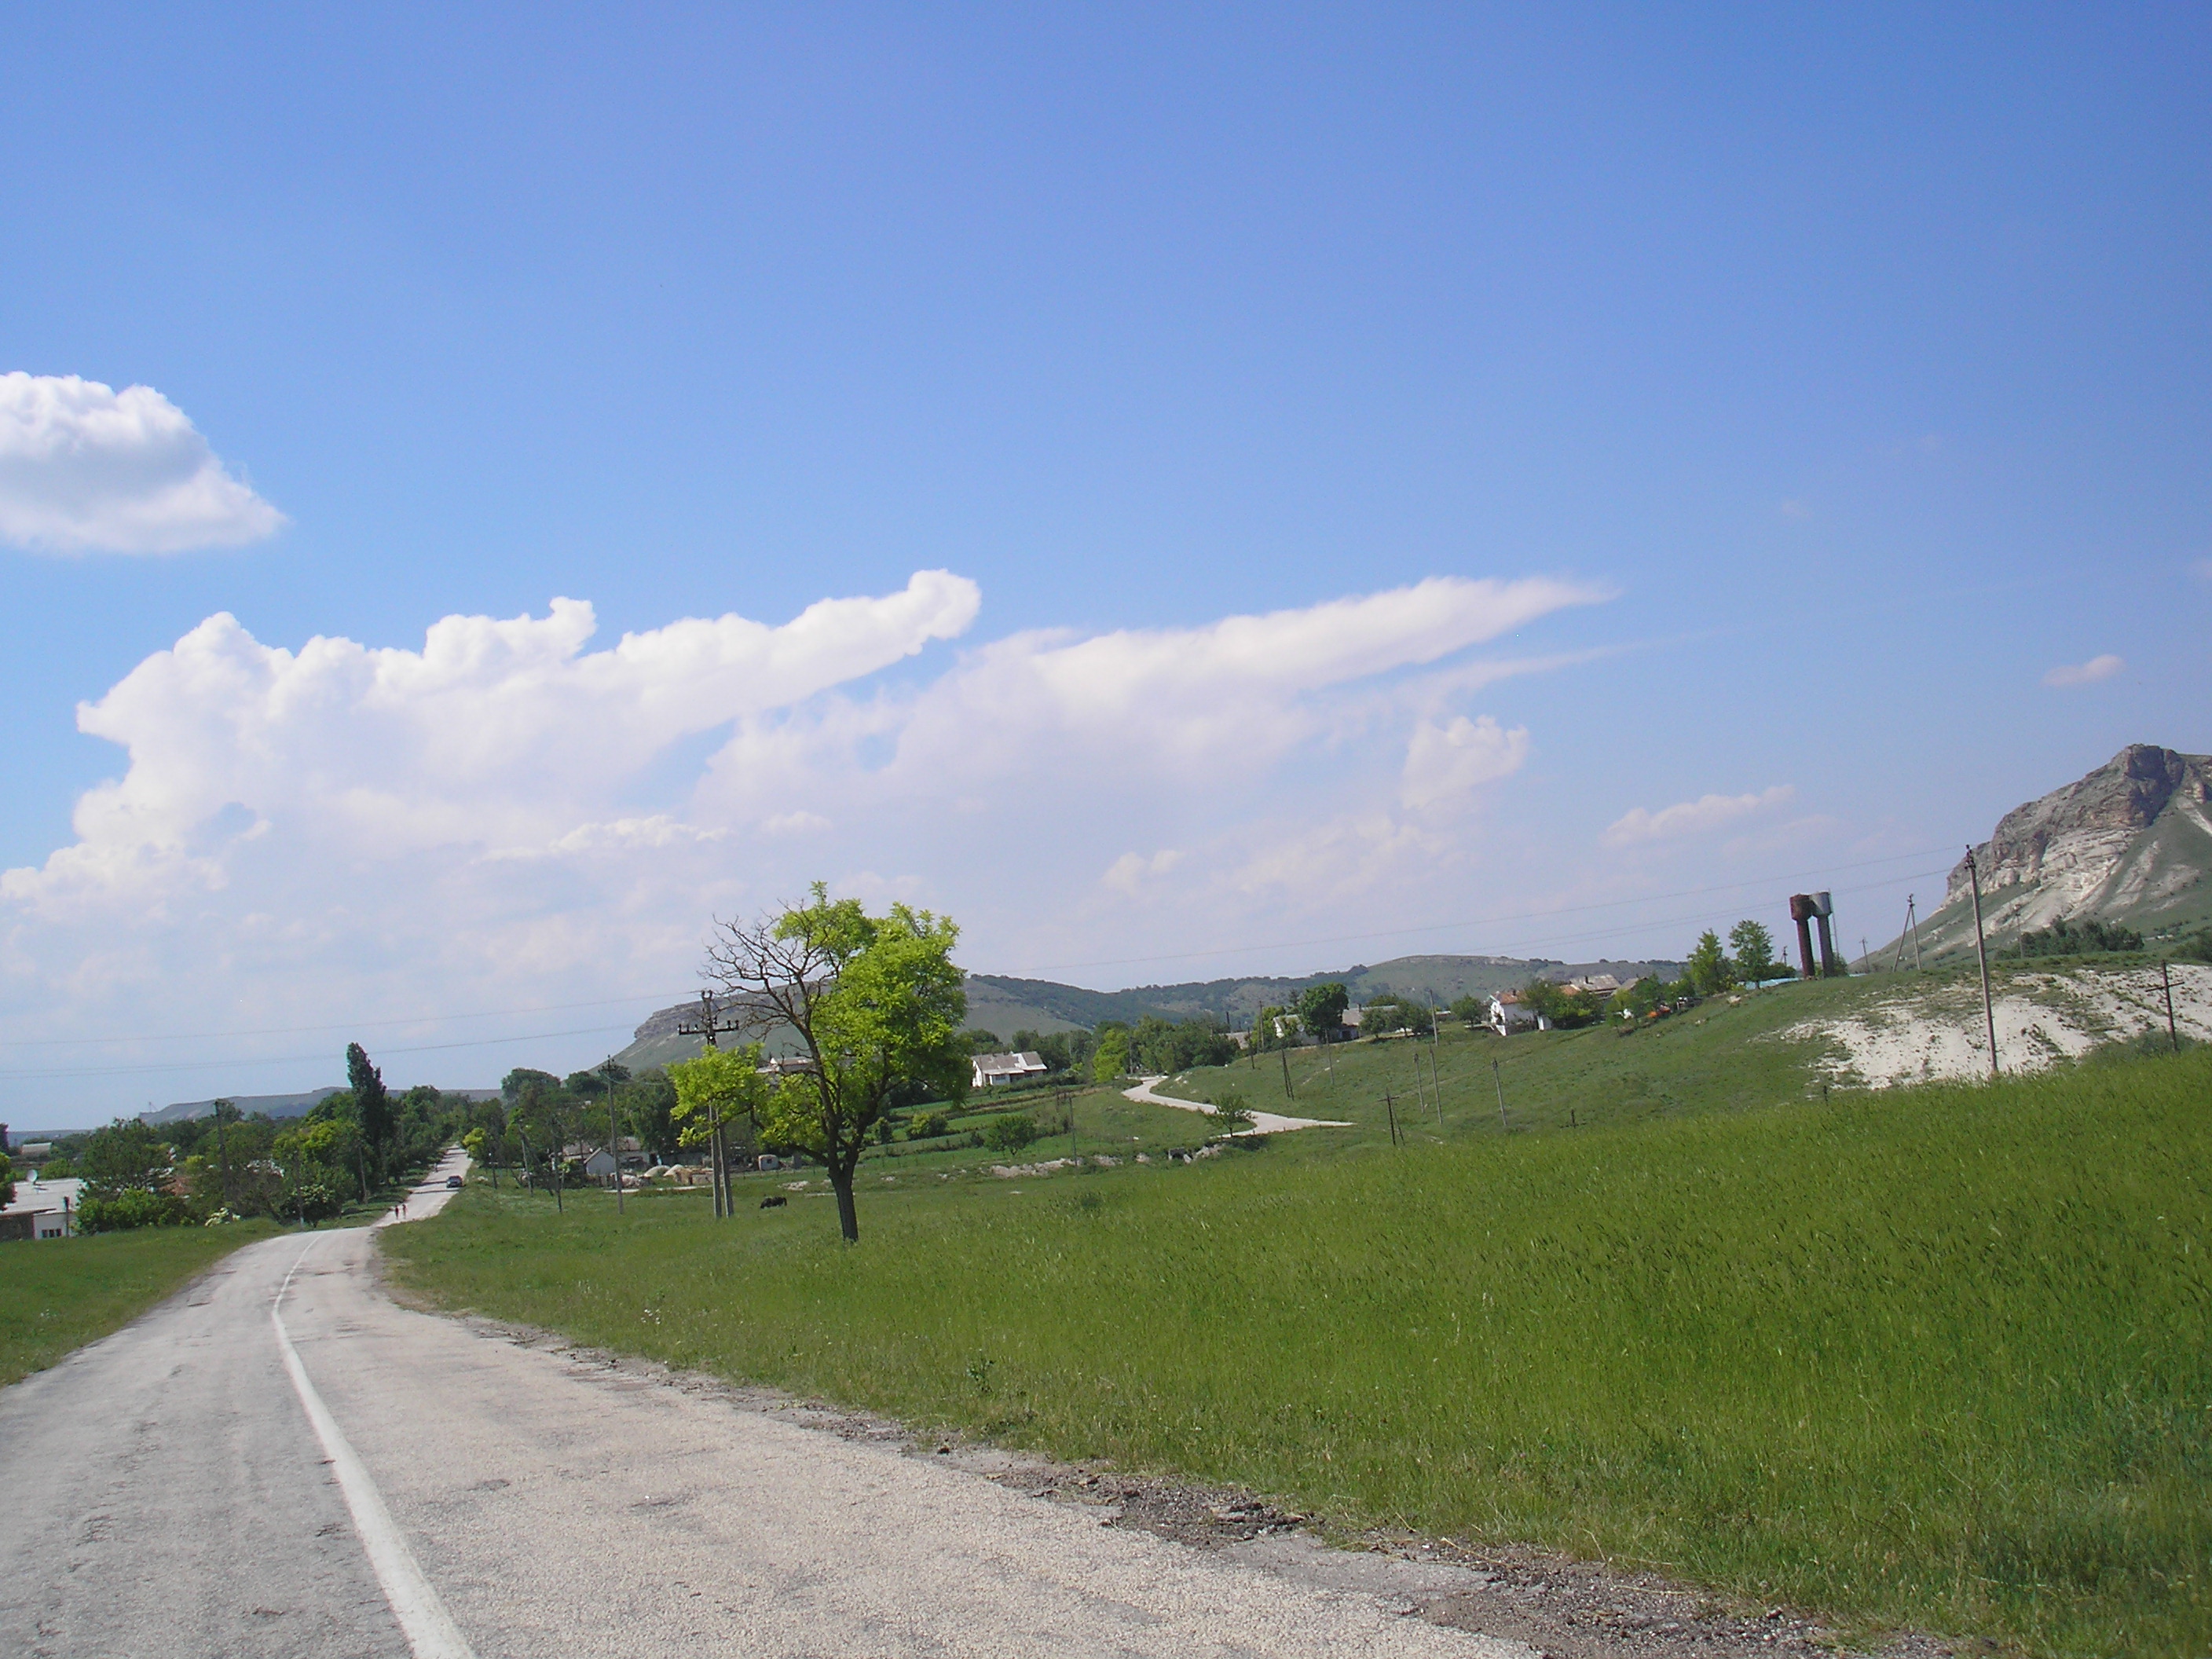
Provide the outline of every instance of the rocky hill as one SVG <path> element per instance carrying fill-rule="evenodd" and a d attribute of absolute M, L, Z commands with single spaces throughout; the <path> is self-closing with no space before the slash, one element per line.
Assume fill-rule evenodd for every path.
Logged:
<path fill-rule="evenodd" d="M 2008 943 L 2027 929 L 2092 918 L 2122 923 L 2148 936 L 2186 932 L 2212 921 L 2212 757 L 2189 755 L 2153 745 L 2132 744 L 2084 778 L 2008 811 L 1974 854 L 1982 880 L 1984 927 L 1993 943 Z M 1963 857 L 1949 875 L 1944 904 L 1921 927 L 1923 951 L 1947 956 L 1973 948 L 1968 868 Z"/>

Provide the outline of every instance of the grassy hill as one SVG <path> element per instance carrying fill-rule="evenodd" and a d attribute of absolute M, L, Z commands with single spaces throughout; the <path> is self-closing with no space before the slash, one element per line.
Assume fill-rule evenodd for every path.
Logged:
<path fill-rule="evenodd" d="M 1459 1144 L 1389 1147 L 1376 1127 L 1273 1137 L 1263 1151 L 1190 1167 L 1160 1164 L 1040 1179 L 872 1182 L 858 1248 L 843 1247 L 817 1181 L 784 1208 L 714 1224 L 696 1198 L 568 1203 L 476 1189 L 435 1220 L 385 1237 L 403 1280 L 447 1304 L 557 1328 L 575 1339 L 1079 1458 L 1249 1486 L 1337 1528 L 1402 1528 L 1466 1540 L 1534 1542 L 1841 1616 L 1863 1632 L 1902 1623 L 2052 1655 L 2201 1655 L 2212 1647 L 2212 1508 L 2203 1501 L 2212 1450 L 2212 1301 L 2200 1246 L 2212 1244 L 2211 1052 L 2070 1069 L 2038 1079 L 1805 1099 L 1802 1055 L 1744 1045 L 1808 1008 L 1865 994 L 1845 984 L 1802 987 L 1649 1033 L 1517 1038 L 1510 1082 L 1533 1125 L 1576 1098 L 1601 1104 L 1580 1133 L 1498 1133 L 1474 1097 L 1504 1045 L 1445 1042 L 1443 1117 Z M 1340 1107 L 1411 1070 L 1411 1044 L 1371 1043 L 1337 1060 Z"/>
<path fill-rule="evenodd" d="M 1958 1076 L 1978 1076 L 1986 1061 L 1977 975 L 1960 968 L 1793 983 L 1710 1000 L 1682 1014 L 1627 1029 L 1614 1024 L 1569 1031 L 1524 1032 L 1505 1038 L 1446 1021 L 1437 1042 L 1388 1039 L 1253 1055 L 1223 1067 L 1194 1070 L 1162 1086 L 1162 1092 L 1214 1103 L 1233 1090 L 1256 1108 L 1353 1121 L 1355 1128 L 1292 1136 L 1311 1152 L 1328 1143 L 1387 1140 L 1394 1115 L 1403 1134 L 1435 1142 L 1768 1107 L 1899 1079 L 1868 1061 L 1869 1035 L 1910 1036 Z M 2161 1024 L 2154 970 L 2119 959 L 2098 964 L 2002 964 L 1993 972 L 2004 1064 L 2014 1071 L 2127 1043 Z M 2177 969 L 2177 1004 L 2184 1037 L 2212 1038 L 2212 969 Z"/>

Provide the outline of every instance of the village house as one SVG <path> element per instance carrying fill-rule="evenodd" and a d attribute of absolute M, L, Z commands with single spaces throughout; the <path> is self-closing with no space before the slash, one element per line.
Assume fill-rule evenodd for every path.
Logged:
<path fill-rule="evenodd" d="M 1549 1021 L 1522 1003 L 1517 993 L 1509 991 L 1492 995 L 1489 1005 L 1488 1024 L 1494 1032 L 1502 1036 L 1528 1029 L 1550 1030 Z"/>
<path fill-rule="evenodd" d="M 81 1205 L 84 1182 L 76 1177 L 41 1182 L 34 1171 L 17 1182 L 15 1199 L 4 1211 L 7 1231 L 0 1236 L 33 1239 L 56 1239 L 76 1235 L 76 1212 Z"/>
<path fill-rule="evenodd" d="M 1030 1050 L 1016 1053 L 987 1054 L 975 1056 L 972 1086 L 979 1089 L 1011 1085 L 1045 1076 L 1049 1069 L 1038 1054 Z"/>

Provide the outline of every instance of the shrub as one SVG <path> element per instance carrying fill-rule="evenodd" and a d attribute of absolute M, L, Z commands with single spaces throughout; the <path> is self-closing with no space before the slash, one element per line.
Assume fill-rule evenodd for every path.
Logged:
<path fill-rule="evenodd" d="M 1247 1099 L 1241 1091 L 1231 1089 L 1224 1091 L 1214 1103 L 1216 1122 L 1224 1133 L 1231 1133 L 1249 1127 L 1252 1122 L 1252 1114 Z"/>
<path fill-rule="evenodd" d="M 1016 1153 L 1026 1148 L 1039 1138 L 1039 1130 L 1033 1118 L 1025 1114 L 1006 1114 L 994 1118 L 983 1132 L 985 1145 L 993 1150 L 1003 1153 Z"/>
<path fill-rule="evenodd" d="M 174 1195 L 133 1187 L 106 1197 L 87 1196 L 77 1209 L 77 1230 L 87 1234 L 128 1231 L 148 1226 L 183 1224 L 191 1218 L 185 1200 Z"/>
<path fill-rule="evenodd" d="M 938 1138 L 948 1133 L 951 1120 L 950 1114 L 943 1109 L 917 1114 L 910 1120 L 908 1133 L 908 1141 Z"/>
<path fill-rule="evenodd" d="M 2118 924 L 2090 918 L 2079 921 L 2057 921 L 2046 929 L 2025 931 L 2019 938 L 2015 954 L 2026 957 L 2141 951 L 2143 942 L 2141 934 Z"/>

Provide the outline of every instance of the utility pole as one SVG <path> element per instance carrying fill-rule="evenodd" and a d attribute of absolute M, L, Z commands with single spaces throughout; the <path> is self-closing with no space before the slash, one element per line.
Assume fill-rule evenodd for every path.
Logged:
<path fill-rule="evenodd" d="M 1395 1103 L 1391 1093 L 1386 1089 L 1386 1112 L 1389 1115 L 1389 1131 L 1394 1147 L 1401 1143 L 1395 1115 Z"/>
<path fill-rule="evenodd" d="M 1985 1024 L 1990 1047 L 1990 1073 L 1993 1079 L 1999 1075 L 1999 1065 L 1981 909 L 1978 868 L 1972 848 L 1966 848 L 1966 860 L 1970 872 L 1978 956 L 1985 1015 Z"/>
<path fill-rule="evenodd" d="M 2170 974 L 2170 960 L 2162 958 L 2161 963 L 2162 982 L 2171 1045 L 2173 1052 L 2179 1053 L 2179 1041 L 2172 1000 Z"/>
<path fill-rule="evenodd" d="M 1908 927 L 1912 941 L 1916 974 L 1922 970 L 1921 952 L 1917 927 L 1917 916 L 1915 908 L 1915 896 L 1908 894 Z"/>
<path fill-rule="evenodd" d="M 713 1188 L 715 1219 L 725 1219 L 735 1213 L 724 1130 L 717 1103 L 710 1094 L 708 1103 L 709 1126 L 710 1182 Z M 696 1024 L 678 1025 L 678 1034 L 701 1036 L 706 1048 L 719 1048 L 718 1034 L 741 1030 L 743 1021 L 719 1019 L 711 991 L 701 990 L 701 1012 Z"/>
<path fill-rule="evenodd" d="M 1863 935 L 1862 941 L 1862 975 L 1870 974 L 1870 957 L 1867 939 Z"/>
<path fill-rule="evenodd" d="M 610 1054 L 604 1063 L 603 1070 L 606 1083 L 609 1125 L 608 1148 L 610 1157 L 614 1165 L 613 1178 L 619 1218 L 624 1213 L 622 1163 L 615 1097 L 614 1061 Z"/>
<path fill-rule="evenodd" d="M 1287 1057 L 1288 1039 L 1281 1039 L 1283 1046 L 1279 1048 L 1282 1068 L 1284 1086 L 1286 1097 L 1295 1101 L 1295 1094 L 1289 1071 Z"/>
<path fill-rule="evenodd" d="M 1492 1064 L 1493 1078 L 1497 1091 L 1502 1129 L 1510 1130 L 1507 1116 L 1505 1100 L 1503 1091 L 1499 1061 L 1493 1057 Z"/>

